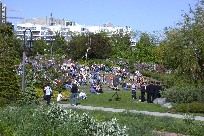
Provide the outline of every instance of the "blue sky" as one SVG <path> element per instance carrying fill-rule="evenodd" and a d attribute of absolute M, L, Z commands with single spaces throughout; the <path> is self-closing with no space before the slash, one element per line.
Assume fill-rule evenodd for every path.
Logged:
<path fill-rule="evenodd" d="M 21 17 L 26 19 L 31 18 L 41 18 L 50 17 L 51 12 L 54 18 L 65 19 L 72 20 L 79 24 L 84 25 L 102 25 L 106 23 L 111 23 L 115 26 L 130 26 L 133 30 L 137 30 L 145 32 L 162 31 L 166 27 L 175 27 L 175 25 L 178 21 L 182 20 L 181 14 L 189 11 L 189 4 L 193 7 L 199 0 L 1 0 L 3 4 L 6 4 L 7 8 L 7 16 L 14 17 Z M 16 19 L 8 19 L 7 20 L 15 24 L 21 21 Z"/>

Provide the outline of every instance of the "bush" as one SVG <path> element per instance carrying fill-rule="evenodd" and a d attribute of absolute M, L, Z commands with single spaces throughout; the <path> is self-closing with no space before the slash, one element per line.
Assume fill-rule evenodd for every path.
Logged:
<path fill-rule="evenodd" d="M 190 112 L 195 113 L 204 113 L 204 104 L 199 102 L 193 102 L 189 104 L 190 109 L 189 110 Z"/>
<path fill-rule="evenodd" d="M 43 89 L 41 88 L 36 88 L 35 90 L 37 95 L 39 98 L 43 98 L 44 94 Z"/>
<path fill-rule="evenodd" d="M 200 88 L 184 87 L 180 88 L 182 87 L 173 87 L 168 89 L 167 89 L 164 91 L 162 91 L 162 97 L 168 98 L 167 99 L 168 101 L 176 103 L 191 103 L 195 101 L 199 102 L 204 103 L 204 98 L 203 100 L 204 93 L 204 89 Z"/>
<path fill-rule="evenodd" d="M 8 100 L 1 97 L 0 98 L 0 107 L 1 107 L 7 104 L 8 102 Z"/>
<path fill-rule="evenodd" d="M 199 113 L 204 113 L 204 108 L 203 103 L 197 102 L 193 102 L 191 103 L 185 104 L 187 103 L 183 104 L 179 104 L 174 107 L 174 109 L 178 112 L 184 112 Z"/>

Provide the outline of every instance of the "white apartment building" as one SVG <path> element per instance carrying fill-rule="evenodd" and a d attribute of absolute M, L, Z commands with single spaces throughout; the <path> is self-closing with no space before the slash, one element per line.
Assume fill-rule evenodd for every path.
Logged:
<path fill-rule="evenodd" d="M 32 35 L 33 39 L 40 39 L 42 38 L 49 42 L 56 34 L 57 33 L 58 33 L 65 37 L 65 38 L 68 42 L 71 38 L 71 35 L 74 34 L 93 33 L 106 32 L 110 35 L 119 33 L 120 32 L 125 33 L 129 33 L 132 31 L 130 27 L 116 27 L 111 24 L 106 24 L 102 26 L 90 26 L 80 25 L 73 21 L 61 19 L 55 19 L 51 17 L 52 18 L 36 18 L 24 20 L 24 21 L 18 24 L 17 25 L 16 33 L 18 38 L 23 39 L 24 33 L 25 32 L 26 37 L 30 35 L 30 32 L 24 30 L 28 29 L 29 29 L 32 31 Z"/>

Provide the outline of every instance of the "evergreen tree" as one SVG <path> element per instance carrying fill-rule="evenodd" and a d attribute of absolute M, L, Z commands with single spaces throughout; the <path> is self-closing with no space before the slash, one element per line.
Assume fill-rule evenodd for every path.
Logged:
<path fill-rule="evenodd" d="M 26 83 L 25 81 L 26 85 L 24 95 L 22 97 L 19 102 L 21 105 L 22 105 L 38 104 L 39 102 L 38 97 L 35 90 L 34 84 L 35 82 L 32 70 L 30 69 L 27 74 L 26 77 Z"/>
<path fill-rule="evenodd" d="M 9 103 L 16 100 L 19 96 L 20 92 L 20 87 L 19 87 L 16 73 L 15 69 L 15 65 L 19 62 L 18 58 L 19 54 L 18 53 L 15 49 L 15 37 L 13 36 L 13 32 L 12 28 L 7 26 L 3 26 L 0 30 L 0 98 L 1 104 Z"/>

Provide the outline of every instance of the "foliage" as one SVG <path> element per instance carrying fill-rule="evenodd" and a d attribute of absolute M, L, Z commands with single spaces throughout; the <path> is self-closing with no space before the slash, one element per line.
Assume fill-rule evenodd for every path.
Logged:
<path fill-rule="evenodd" d="M 134 54 L 134 58 L 135 56 L 136 61 L 143 62 L 155 62 L 154 52 L 153 52 L 155 47 L 155 43 L 153 39 L 154 39 L 151 35 L 146 33 L 142 33 L 139 40 L 136 44 L 136 46 L 133 52 Z"/>
<path fill-rule="evenodd" d="M 36 103 L 34 104 L 38 104 L 39 103 L 38 98 L 38 96 L 35 91 L 34 83 L 34 79 L 32 70 L 30 69 L 27 74 L 26 77 L 25 85 L 26 83 L 26 85 L 24 94 L 22 95 L 20 101 L 19 99 L 19 104 L 24 105 L 30 105 Z"/>
<path fill-rule="evenodd" d="M 43 88 L 35 88 L 35 91 L 38 97 L 39 98 L 43 98 L 44 94 L 44 92 Z"/>
<path fill-rule="evenodd" d="M 71 92 L 66 90 L 63 90 L 62 92 L 62 96 L 64 96 L 66 98 L 70 98 L 71 94 Z"/>
<path fill-rule="evenodd" d="M 67 40 L 66 42 L 65 37 L 62 36 L 58 33 L 57 32 L 55 38 L 54 36 L 54 41 L 52 41 L 52 44 L 49 50 L 51 50 L 52 47 L 52 50 L 53 54 L 58 54 L 62 55 L 67 54 L 69 47 L 68 49 Z"/>
<path fill-rule="evenodd" d="M 70 57 L 71 58 L 75 60 L 80 59 L 85 55 L 86 49 L 89 47 L 85 46 L 88 44 L 88 37 L 85 35 L 75 35 L 77 36 L 73 36 L 72 39 L 68 44 L 70 51 L 69 49 L 68 54 Z"/>
<path fill-rule="evenodd" d="M 0 29 L 0 70 L 0 98 L 2 102 L 2 104 L 5 103 L 9 103 L 13 101 L 16 101 L 19 96 L 20 90 L 18 83 L 17 77 L 15 69 L 15 65 L 19 62 L 19 55 L 17 51 L 14 49 L 16 49 L 15 44 L 16 39 L 15 38 L 13 35 L 13 31 L 11 27 L 7 26 L 4 26 L 4 27 Z"/>
<path fill-rule="evenodd" d="M 48 51 L 51 50 L 47 48 L 50 46 L 47 45 L 45 40 L 43 39 L 38 39 L 40 40 L 35 40 L 34 47 L 33 45 L 32 52 L 33 57 L 34 56 L 38 54 L 43 55 L 49 53 Z"/>
<path fill-rule="evenodd" d="M 190 87 L 186 86 L 188 87 L 182 86 L 184 87 L 174 87 L 167 89 L 166 90 L 162 92 L 162 97 L 164 97 L 168 99 L 166 100 L 176 103 L 184 103 L 199 102 L 204 103 L 203 97 L 204 95 L 204 90 L 201 86 L 201 88 L 194 88 Z"/>
<path fill-rule="evenodd" d="M 112 46 L 109 38 L 106 33 L 96 33 L 98 34 L 88 33 L 90 34 L 85 34 L 73 36 L 71 41 L 68 43 L 69 49 L 68 54 L 71 58 L 75 60 L 83 58 L 85 61 L 86 57 L 86 53 L 88 59 L 102 59 L 107 57 L 112 54 Z"/>
<path fill-rule="evenodd" d="M 193 123 L 195 119 L 193 115 L 184 114 L 183 121 L 188 125 L 192 124 Z"/>
<path fill-rule="evenodd" d="M 112 45 L 110 41 L 110 39 L 106 33 L 102 33 L 92 34 L 93 33 L 89 34 L 89 36 L 90 40 L 91 40 L 89 44 L 90 50 L 89 52 L 88 50 L 88 55 L 90 59 L 94 58 L 98 59 L 102 59 L 106 58 L 112 54 Z"/>
<path fill-rule="evenodd" d="M 112 49 L 113 47 L 113 53 L 111 57 L 111 58 L 115 58 L 116 59 L 121 58 L 127 60 L 125 59 L 130 59 L 131 55 L 131 49 L 130 34 L 126 34 L 125 32 L 125 34 L 122 32 L 117 33 L 119 34 L 114 34 L 111 36 L 111 40 L 113 45 Z"/>
<path fill-rule="evenodd" d="M 16 107 L 4 109 L 1 110 L 0 115 L 0 134 L 4 135 L 8 135 L 8 134 L 17 136 L 32 135 L 35 133 L 35 135 L 54 135 L 58 136 L 63 135 L 80 135 L 78 136 L 87 135 L 123 135 L 127 135 L 127 128 L 124 126 L 120 126 L 117 122 L 115 118 L 110 121 L 99 122 L 93 118 L 88 115 L 90 114 L 84 113 L 81 115 L 71 109 L 69 110 L 62 109 L 62 108 L 55 105 L 52 105 L 48 107 L 43 106 L 33 107 L 35 108 L 29 107 L 20 107 L 16 108 Z"/>
<path fill-rule="evenodd" d="M 183 21 L 178 23 L 178 27 L 176 28 L 170 28 L 165 30 L 165 38 L 160 45 L 161 47 L 157 48 L 159 53 L 156 54 L 160 56 L 160 60 L 157 62 L 160 62 L 164 64 L 168 69 L 173 70 L 174 74 L 179 77 L 182 77 L 186 83 L 190 84 L 194 84 L 195 86 L 199 86 L 201 82 L 201 84 L 203 84 L 204 70 L 203 63 L 204 65 L 204 45 L 203 47 L 204 41 L 203 37 L 204 31 L 204 25 L 203 21 L 204 17 L 203 14 L 204 12 L 202 2 L 199 6 L 199 3 L 194 10 L 190 8 L 190 9 L 189 13 L 185 13 L 182 15 L 183 19 Z M 159 56 L 156 57 L 159 58 Z"/>
<path fill-rule="evenodd" d="M 176 83 L 177 79 L 176 81 L 174 75 L 171 74 L 159 73 L 155 71 L 154 72 L 145 70 L 142 70 L 140 71 L 142 75 L 148 77 L 153 78 L 150 80 L 157 80 L 162 83 L 162 84 L 168 88 L 171 87 L 176 84 L 175 81 Z"/>
<path fill-rule="evenodd" d="M 126 111 L 122 113 L 115 113 L 102 111 L 98 111 L 94 110 L 95 111 L 89 111 L 89 114 L 98 120 L 105 121 L 109 120 L 114 117 L 118 119 L 118 123 L 123 124 L 124 124 L 129 128 L 127 133 L 131 136 L 154 136 L 154 135 L 158 136 L 157 131 L 164 132 L 172 132 L 187 135 L 193 135 L 202 136 L 204 133 L 203 126 L 204 128 L 204 124 L 203 122 L 193 121 L 192 125 L 188 125 L 182 120 L 184 119 L 177 119 L 169 117 L 159 117 L 133 113 Z M 83 111 L 79 110 L 76 110 L 79 112 L 83 112 L 84 110 Z"/>
<path fill-rule="evenodd" d="M 177 112 L 182 112 L 183 113 L 187 112 L 194 113 L 204 113 L 204 108 L 203 103 L 199 102 L 192 102 L 187 104 L 185 103 L 176 105 L 174 108 Z"/>

